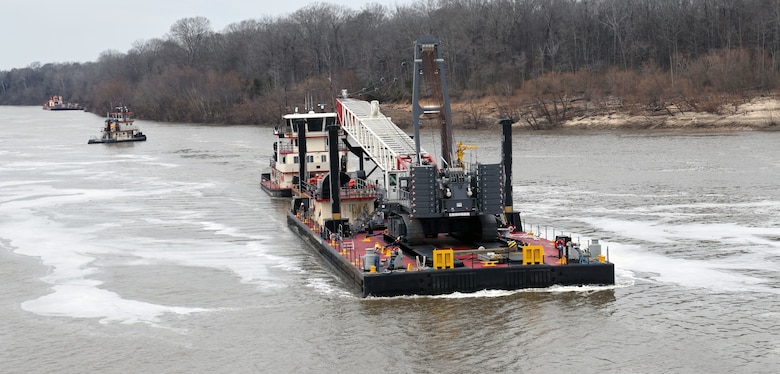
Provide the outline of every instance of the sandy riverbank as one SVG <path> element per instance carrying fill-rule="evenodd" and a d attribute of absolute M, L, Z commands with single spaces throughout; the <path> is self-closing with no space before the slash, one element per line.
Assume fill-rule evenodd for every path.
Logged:
<path fill-rule="evenodd" d="M 654 114 L 630 115 L 626 113 L 616 112 L 603 115 L 597 115 L 580 117 L 567 121 L 561 127 L 565 129 L 622 129 L 631 130 L 635 129 L 682 130 L 701 130 L 705 129 L 718 130 L 780 130 L 780 99 L 773 97 L 758 97 L 746 103 L 722 109 L 720 114 L 716 114 L 704 112 L 687 112 L 681 111 L 676 107 L 668 107 L 668 111 L 664 111 Z"/>
<path fill-rule="evenodd" d="M 635 114 L 617 110 L 613 110 L 607 113 L 593 111 L 589 113 L 579 115 L 550 130 L 554 131 L 611 130 L 669 130 L 696 131 L 700 130 L 733 131 L 780 131 L 780 96 L 760 96 L 742 104 L 732 105 L 721 109 L 719 114 L 700 112 L 683 111 L 679 107 L 671 105 L 665 110 Z M 411 128 L 411 104 L 382 104 L 382 112 L 393 119 L 395 123 L 404 128 Z M 455 128 L 473 128 L 478 127 L 468 123 L 468 117 L 465 113 L 475 113 L 473 104 L 452 102 L 453 121 Z M 487 104 L 490 100 L 485 100 L 480 109 L 481 121 L 486 124 L 497 123 L 501 118 L 501 112 L 496 105 Z M 529 124 L 516 118 L 515 128 L 521 130 L 534 130 Z"/>

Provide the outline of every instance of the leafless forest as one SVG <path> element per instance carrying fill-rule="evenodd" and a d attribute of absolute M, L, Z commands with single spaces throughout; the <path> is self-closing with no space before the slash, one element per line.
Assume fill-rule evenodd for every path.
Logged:
<path fill-rule="evenodd" d="M 41 105 L 50 95 L 61 94 L 67 101 L 80 103 L 98 114 L 119 103 L 130 105 L 142 119 L 230 124 L 274 124 L 291 106 L 300 106 L 305 92 L 316 92 L 317 99 L 325 103 L 343 87 L 364 98 L 404 104 L 410 100 L 414 41 L 421 35 L 431 34 L 440 38 L 448 67 L 446 72 L 453 102 L 460 103 L 460 121 L 475 124 L 485 121 L 485 104 L 490 104 L 504 115 L 538 128 L 549 128 L 584 111 L 668 112 L 673 109 L 716 113 L 738 102 L 774 92 L 780 83 L 780 2 L 776 0 L 423 0 L 411 5 L 390 7 L 370 3 L 357 11 L 326 3 L 315 3 L 282 18 L 249 18 L 215 32 L 207 17 L 183 18 L 172 25 L 169 33 L 156 39 L 137 41 L 129 51 L 106 50 L 97 61 L 86 63 L 40 63 L 0 73 L 0 105 Z"/>

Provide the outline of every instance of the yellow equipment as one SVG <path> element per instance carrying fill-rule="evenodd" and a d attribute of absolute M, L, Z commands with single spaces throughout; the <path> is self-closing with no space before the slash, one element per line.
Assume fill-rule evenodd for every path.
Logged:
<path fill-rule="evenodd" d="M 465 166 L 463 162 L 463 158 L 465 150 L 468 149 L 477 149 L 477 146 L 473 145 L 465 145 L 460 141 L 459 141 L 455 144 L 457 145 L 456 158 L 456 165 L 461 168 L 465 168 Z"/>
<path fill-rule="evenodd" d="M 433 254 L 433 265 L 434 269 L 441 269 L 454 268 L 454 249 L 434 249 Z"/>
<path fill-rule="evenodd" d="M 528 245 L 523 247 L 523 265 L 544 264 L 543 255 L 544 257 L 544 249 L 542 245 Z"/>

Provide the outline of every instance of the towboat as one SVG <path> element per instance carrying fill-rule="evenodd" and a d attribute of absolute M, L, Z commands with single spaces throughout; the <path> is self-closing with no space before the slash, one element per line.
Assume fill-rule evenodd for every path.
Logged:
<path fill-rule="evenodd" d="M 361 296 L 386 297 L 405 295 L 433 295 L 486 290 L 510 290 L 579 285 L 614 285 L 614 267 L 596 239 L 583 249 L 571 236 L 559 235 L 551 240 L 525 230 L 519 212 L 514 211 L 512 201 L 512 120 L 502 120 L 502 161 L 496 164 L 464 163 L 462 152 L 470 147 L 452 141 L 451 113 L 444 72 L 444 63 L 436 37 L 421 37 L 416 42 L 412 108 L 414 136 L 409 136 L 382 113 L 377 101 L 368 102 L 351 98 L 343 90 L 330 113 L 322 110 L 284 116 L 284 123 L 273 131 L 277 137 L 270 171 L 262 181 L 271 181 L 262 189 L 275 196 L 273 190 L 289 190 L 288 225 Z M 441 164 L 421 147 L 419 133 L 421 116 L 426 116 L 441 124 Z M 348 162 L 358 159 L 358 165 L 351 167 Z"/>
<path fill-rule="evenodd" d="M 49 100 L 45 103 L 43 105 L 42 109 L 45 110 L 57 111 L 66 110 L 84 110 L 84 108 L 77 103 L 67 103 L 63 102 L 62 96 L 56 95 L 55 96 L 51 96 Z"/>
<path fill-rule="evenodd" d="M 307 104 L 307 111 L 299 112 L 297 108 L 293 112 L 282 117 L 282 124 L 274 128 L 274 138 L 278 139 L 273 143 L 273 154 L 270 159 L 270 172 L 262 173 L 260 187 L 272 197 L 292 197 L 293 186 L 299 184 L 299 168 L 303 165 L 307 166 L 307 183 L 314 184 L 325 176 L 329 171 L 327 135 L 326 128 L 336 124 L 336 112 L 325 113 L 323 105 L 316 109 Z M 303 142 L 299 142 L 295 131 L 299 125 L 304 125 L 309 129 Z M 341 148 L 336 152 L 339 159 L 346 157 L 348 153 L 347 148 Z M 298 153 L 298 149 L 304 149 L 305 157 L 303 163 Z"/>
<path fill-rule="evenodd" d="M 125 106 L 116 106 L 113 111 L 107 113 L 107 117 L 101 130 L 101 136 L 89 139 L 88 144 L 105 143 L 118 143 L 123 142 L 146 141 L 146 136 L 135 125 L 132 117 L 133 113 Z"/>

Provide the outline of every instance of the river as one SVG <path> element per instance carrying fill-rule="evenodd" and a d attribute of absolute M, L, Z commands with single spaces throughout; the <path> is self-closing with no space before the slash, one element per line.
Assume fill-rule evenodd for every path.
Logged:
<path fill-rule="evenodd" d="M 269 199 L 259 188 L 260 173 L 267 168 L 273 140 L 270 127 L 176 124 L 136 121 L 149 140 L 131 144 L 86 144 L 102 127 L 102 118 L 86 112 L 48 112 L 36 107 L 0 107 L 0 373 L 331 373 L 374 372 L 425 373 L 776 373 L 780 365 L 780 132 L 668 133 L 599 132 L 578 134 L 516 133 L 514 137 L 514 209 L 521 211 L 527 226 L 548 237 L 562 231 L 581 241 L 599 238 L 617 267 L 615 287 L 556 287 L 540 290 L 496 291 L 428 297 L 358 298 L 285 224 L 286 201 Z M 479 149 L 466 152 L 466 161 L 498 162 L 500 134 L 497 127 L 454 135 Z M 439 136 L 425 130 L 420 139 L 429 152 L 434 151 L 426 142 Z"/>

